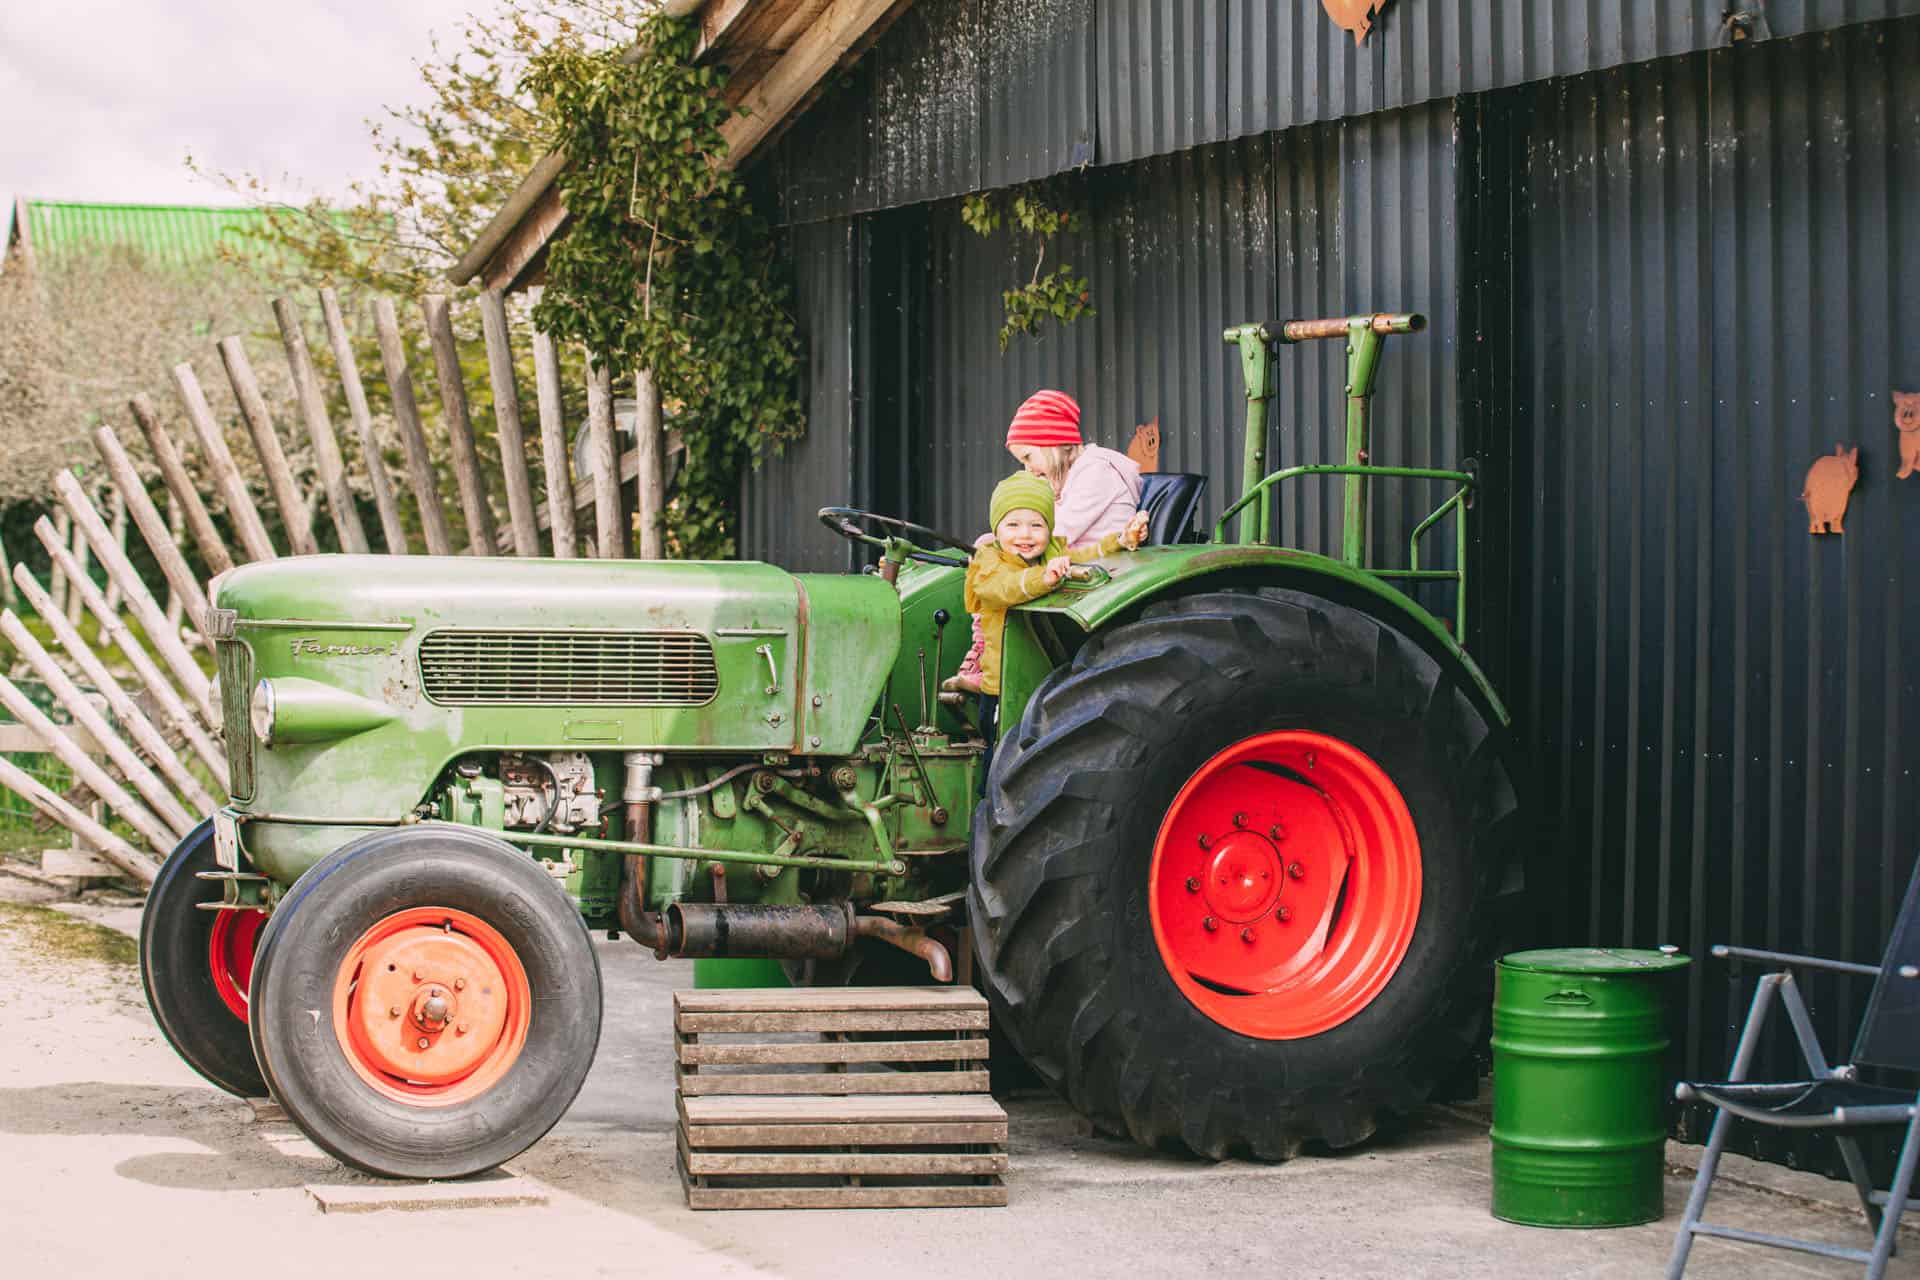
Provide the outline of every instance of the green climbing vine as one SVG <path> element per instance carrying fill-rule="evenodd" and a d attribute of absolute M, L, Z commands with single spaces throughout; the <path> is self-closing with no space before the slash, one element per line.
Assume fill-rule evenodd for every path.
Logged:
<path fill-rule="evenodd" d="M 1064 325 L 1098 313 L 1092 304 L 1088 278 L 1075 274 L 1070 264 L 1062 262 L 1043 274 L 1048 240 L 1062 232 L 1079 233 L 1084 217 L 1070 190 L 1056 180 L 1045 180 L 1006 191 L 986 192 L 964 197 L 961 208 L 962 222 L 982 237 L 991 237 L 1009 221 L 1016 231 L 1016 246 L 1023 239 L 1035 258 L 1030 278 L 1023 286 L 1003 291 L 1004 322 L 998 334 L 1000 350 L 1005 353 L 1015 335 L 1036 335 L 1049 317 Z"/>
<path fill-rule="evenodd" d="M 719 95 L 721 71 L 692 62 L 698 25 L 654 14 L 641 19 L 631 48 L 597 53 L 566 46 L 534 56 L 525 83 L 555 127 L 554 146 L 568 161 L 557 182 L 571 223 L 549 249 L 546 289 L 535 313 L 539 326 L 606 356 L 616 380 L 651 369 L 667 412 L 686 445 L 686 459 L 664 520 L 670 547 L 685 558 L 723 558 L 734 553 L 733 517 L 741 469 L 803 433 L 805 416 L 798 397 L 799 343 L 783 246 L 736 173 L 718 164 L 728 148 L 720 129 L 736 113 Z"/>

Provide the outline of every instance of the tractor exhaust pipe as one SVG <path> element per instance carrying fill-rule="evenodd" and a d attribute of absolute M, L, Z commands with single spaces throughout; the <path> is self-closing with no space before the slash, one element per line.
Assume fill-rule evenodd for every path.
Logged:
<path fill-rule="evenodd" d="M 617 914 L 622 929 L 637 942 L 652 949 L 659 959 L 667 956 L 665 929 L 661 914 L 645 910 L 647 863 L 644 855 L 628 855 L 623 860 L 620 890 L 617 899 Z M 627 840 L 636 843 L 651 843 L 652 833 L 651 799 L 654 793 L 651 776 L 653 766 L 661 761 L 659 756 L 644 752 L 629 752 L 624 755 L 625 775 L 622 796 L 624 807 L 624 832 Z"/>
<path fill-rule="evenodd" d="M 909 927 L 884 917 L 868 916 L 856 919 L 857 936 L 881 940 L 919 957 L 928 964 L 931 976 L 937 983 L 950 983 L 953 978 L 951 959 L 945 947 L 921 929 Z"/>
<path fill-rule="evenodd" d="M 799 906 L 674 902 L 667 907 L 664 919 L 666 953 L 680 958 L 745 957 L 781 959 L 835 958 L 847 953 L 856 938 L 854 911 L 844 903 Z"/>

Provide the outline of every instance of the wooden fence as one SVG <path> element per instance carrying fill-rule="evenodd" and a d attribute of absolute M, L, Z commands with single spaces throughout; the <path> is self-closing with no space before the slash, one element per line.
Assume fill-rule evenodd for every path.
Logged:
<path fill-rule="evenodd" d="M 421 307 L 467 544 L 454 547 L 393 301 L 376 298 L 368 318 L 380 354 L 409 493 L 391 483 L 345 315 L 333 290 L 319 291 L 320 314 L 364 475 L 350 473 L 298 306 L 285 297 L 272 302 L 299 419 L 314 462 L 310 487 L 304 490 L 240 338 L 226 337 L 214 344 L 264 478 L 264 502 L 256 502 L 191 364 L 180 363 L 170 377 L 193 438 L 174 440 L 151 397 L 136 394 L 127 409 L 158 470 L 165 510 L 153 498 L 112 424 L 91 432 L 102 467 L 85 483 L 69 470 L 51 477 L 53 512 L 33 528 L 52 565 L 47 584 L 14 562 L 0 618 L 0 631 L 70 720 L 57 724 L 7 674 L 0 674 L 0 704 L 19 724 L 0 727 L 0 783 L 122 873 L 149 884 L 173 846 L 224 800 L 228 776 L 219 706 L 194 648 L 212 649 L 203 621 L 209 594 L 182 551 L 187 539 L 212 574 L 249 562 L 317 552 L 314 523 L 324 515 L 341 549 L 351 553 L 626 557 L 629 528 L 637 528 L 640 555 L 659 557 L 664 458 L 673 443 L 660 430 L 658 397 L 646 376 L 636 380 L 636 447 L 616 449 L 613 388 L 604 362 L 589 359 L 585 391 L 588 476 L 571 475 L 559 354 L 549 335 L 530 332 L 535 408 L 546 493 L 534 492 L 508 312 L 499 293 L 484 294 L 478 303 L 501 466 L 496 478 L 482 468 L 447 298 L 429 297 Z M 5 757 L 27 749 L 52 753 L 70 770 L 75 785 L 59 794 Z M 133 567 L 126 546 L 137 534 L 167 585 L 163 604 Z M 42 618 L 59 654 L 44 646 L 15 610 Z M 195 452 L 211 485 L 205 494 L 194 484 L 188 458 Z M 370 494 L 378 528 L 365 526 L 357 499 Z M 127 674 L 115 676 L 106 649 L 117 649 Z M 411 500 L 418 533 L 410 539 L 403 506 Z M 91 645 L 79 624 L 88 613 L 98 625 Z M 496 523 L 495 492 L 505 494 L 505 526 Z M 284 532 L 279 546 L 270 535 L 269 512 Z M 91 564 L 105 572 L 104 590 L 91 578 Z M 231 546 L 215 514 L 225 513 Z"/>

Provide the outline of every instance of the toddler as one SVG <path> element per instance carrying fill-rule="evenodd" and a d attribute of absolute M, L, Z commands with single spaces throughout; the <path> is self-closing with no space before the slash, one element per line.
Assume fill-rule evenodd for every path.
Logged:
<path fill-rule="evenodd" d="M 1104 536 L 1122 530 L 1137 512 L 1142 484 L 1139 466 L 1124 454 L 1082 440 L 1080 407 L 1072 396 L 1048 388 L 1032 394 L 1017 410 L 1007 431 L 1006 448 L 1026 470 L 1048 482 L 1056 502 L 1052 531 L 1067 549 L 1097 545 Z M 945 681 L 942 688 L 978 693 L 982 691 L 980 659 L 985 640 L 978 617 L 974 619 L 972 642 L 957 674 Z"/>
<path fill-rule="evenodd" d="M 1096 543 L 1068 549 L 1053 533 L 1055 506 L 1053 488 L 1039 476 L 1024 471 L 1005 478 L 993 491 L 990 508 L 993 539 L 977 547 L 965 573 L 964 606 L 977 617 L 984 641 L 980 658 L 981 729 L 989 748 L 980 768 L 982 788 L 997 736 L 997 715 L 1005 622 L 1008 609 L 1050 593 L 1060 585 L 1072 564 L 1092 561 L 1123 549 L 1133 551 L 1144 539 L 1149 521 L 1145 512 L 1135 512 L 1119 532 L 1107 534 Z"/>

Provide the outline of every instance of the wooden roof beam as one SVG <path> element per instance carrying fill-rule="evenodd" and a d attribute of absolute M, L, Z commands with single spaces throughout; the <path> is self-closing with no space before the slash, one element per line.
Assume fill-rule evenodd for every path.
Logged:
<path fill-rule="evenodd" d="M 729 147 L 723 166 L 737 167 L 811 96 L 828 74 L 864 45 L 866 38 L 899 8 L 905 8 L 904 0 L 833 0 L 746 95 L 742 102 L 749 114 L 728 121 L 720 130 Z"/>

